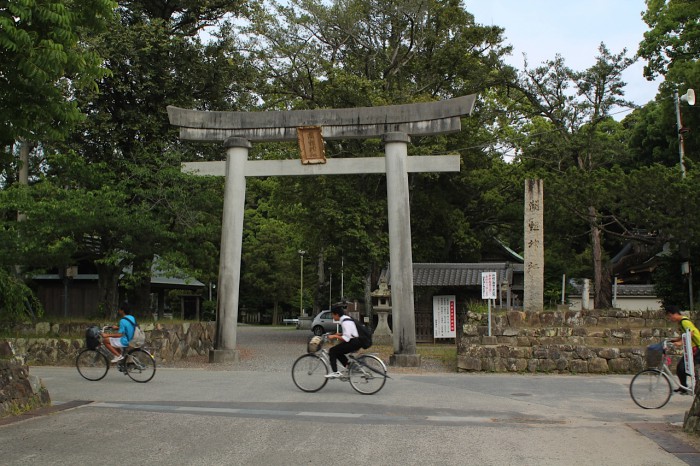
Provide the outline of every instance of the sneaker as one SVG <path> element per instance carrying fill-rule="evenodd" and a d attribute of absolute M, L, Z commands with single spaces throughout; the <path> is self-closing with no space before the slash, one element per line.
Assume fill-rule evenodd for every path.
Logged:
<path fill-rule="evenodd" d="M 674 392 L 678 393 L 681 395 L 689 395 L 690 393 L 690 391 L 686 389 L 682 388 L 677 388 L 679 389 L 674 390 Z"/>
<path fill-rule="evenodd" d="M 124 359 L 124 356 L 122 355 L 118 356 L 115 356 L 111 361 L 112 363 L 116 363 Z"/>
<path fill-rule="evenodd" d="M 331 379 L 340 378 L 342 375 L 342 373 L 337 371 L 325 375 L 326 378 Z"/>

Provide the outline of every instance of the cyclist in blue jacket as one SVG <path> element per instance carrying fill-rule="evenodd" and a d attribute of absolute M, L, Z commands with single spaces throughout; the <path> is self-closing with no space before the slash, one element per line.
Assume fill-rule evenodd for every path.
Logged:
<path fill-rule="evenodd" d="M 127 303 L 122 303 L 118 310 L 118 314 L 121 318 L 118 327 L 111 327 L 114 329 L 118 329 L 118 333 L 103 333 L 103 344 L 115 357 L 110 361 L 115 363 L 123 359 L 123 348 L 128 347 L 130 341 L 133 337 L 136 325 L 136 320 L 131 314 L 130 308 Z"/>

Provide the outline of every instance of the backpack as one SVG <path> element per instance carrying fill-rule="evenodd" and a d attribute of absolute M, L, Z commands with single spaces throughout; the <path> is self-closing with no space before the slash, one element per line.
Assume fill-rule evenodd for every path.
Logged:
<path fill-rule="evenodd" d="M 372 345 L 372 334 L 373 332 L 371 328 L 367 326 L 363 323 L 352 317 L 350 317 L 354 322 L 358 332 L 358 338 L 361 344 L 361 348 L 366 349 L 370 348 Z"/>
<path fill-rule="evenodd" d="M 146 340 L 145 334 L 137 324 L 135 327 L 134 335 L 132 339 L 129 343 L 129 346 L 136 347 L 140 347 L 144 345 L 145 343 L 145 338 Z"/>
<path fill-rule="evenodd" d="M 134 328 L 134 333 L 132 338 L 129 342 L 129 346 L 134 347 L 140 347 L 144 345 L 145 341 L 145 333 L 141 329 L 139 325 L 135 323 L 128 319 L 126 319 Z"/>
<path fill-rule="evenodd" d="M 697 328 L 692 321 L 692 320 L 684 316 L 679 323 L 683 333 L 684 333 L 686 329 L 690 329 L 692 344 L 693 347 L 700 346 L 700 333 Z M 684 327 L 683 322 L 687 320 L 688 325 Z"/>

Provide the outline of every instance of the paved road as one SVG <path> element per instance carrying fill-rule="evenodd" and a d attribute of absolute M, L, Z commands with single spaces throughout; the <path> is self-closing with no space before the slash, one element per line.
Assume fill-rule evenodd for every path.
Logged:
<path fill-rule="evenodd" d="M 72 368 L 36 367 L 30 371 L 43 379 L 57 405 L 75 400 L 91 401 L 82 406 L 0 427 L 1 464 L 123 464 L 129 462 L 160 464 L 302 465 L 323 462 L 349 462 L 376 465 L 444 464 L 505 465 L 669 465 L 690 464 L 699 457 L 668 433 L 669 423 L 680 423 L 692 399 L 675 395 L 665 409 L 648 411 L 636 407 L 627 395 L 628 376 L 572 376 L 496 374 L 394 373 L 382 391 L 372 396 L 359 395 L 346 383 L 332 381 L 321 391 L 312 395 L 296 389 L 288 372 L 268 363 L 257 369 L 246 369 L 254 363 L 246 362 L 234 370 L 160 368 L 152 382 L 138 385 L 114 370 L 101 382 L 87 382 Z M 249 344 L 251 358 L 259 351 Z M 298 352 L 287 356 L 292 361 Z"/>

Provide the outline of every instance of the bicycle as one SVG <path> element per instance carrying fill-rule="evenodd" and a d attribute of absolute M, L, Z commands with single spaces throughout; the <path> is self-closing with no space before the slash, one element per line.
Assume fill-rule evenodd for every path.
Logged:
<path fill-rule="evenodd" d="M 688 393 L 694 393 L 694 383 L 687 387 L 676 380 L 669 367 L 671 363 L 671 358 L 667 353 L 667 349 L 673 345 L 669 339 L 664 339 L 662 343 L 655 348 L 651 347 L 647 350 L 647 360 L 651 359 L 649 352 L 661 350 L 661 358 L 657 367 L 644 369 L 635 375 L 630 384 L 629 391 L 632 398 L 635 403 L 642 408 L 647 409 L 658 409 L 666 405 L 672 396 L 674 389 L 684 390 Z M 696 366 L 696 375 L 698 369 Z"/>
<path fill-rule="evenodd" d="M 99 344 L 94 348 L 86 348 L 79 352 L 76 358 L 76 367 L 80 375 L 84 378 L 91 381 L 98 381 L 104 378 L 108 372 L 110 367 L 111 361 L 114 356 L 104 345 L 100 333 Z M 156 364 L 154 356 L 144 348 L 137 347 L 135 348 L 127 348 L 126 353 L 124 358 L 117 362 L 117 367 L 119 371 L 123 373 L 136 382 L 141 383 L 145 383 L 149 381 L 154 377 L 156 370 Z M 102 334 L 103 332 L 110 327 L 102 327 Z"/>
<path fill-rule="evenodd" d="M 296 387 L 305 392 L 316 392 L 322 389 L 329 380 L 326 376 L 331 370 L 329 353 L 322 345 L 329 341 L 328 334 L 322 334 L 320 344 L 314 348 L 309 344 L 308 353 L 301 356 L 294 361 L 292 368 L 292 378 Z M 363 395 L 370 395 L 376 393 L 383 388 L 388 377 L 386 366 L 380 358 L 373 354 L 363 354 L 359 355 L 347 354 L 349 364 L 338 380 L 350 383 L 354 390 Z"/>

